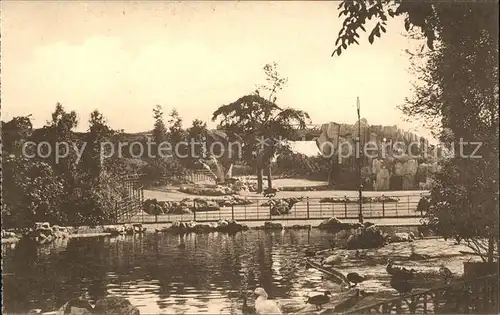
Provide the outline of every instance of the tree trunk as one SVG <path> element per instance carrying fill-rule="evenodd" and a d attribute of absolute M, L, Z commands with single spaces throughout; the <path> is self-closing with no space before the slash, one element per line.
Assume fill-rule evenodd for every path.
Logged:
<path fill-rule="evenodd" d="M 489 264 L 493 263 L 494 250 L 495 244 L 494 238 L 491 236 L 490 235 L 488 242 L 488 262 Z"/>
<path fill-rule="evenodd" d="M 233 176 L 232 177 L 233 164 L 231 163 L 227 169 L 226 173 L 225 174 L 226 178 L 232 178 Z"/>
<path fill-rule="evenodd" d="M 272 169 L 271 164 L 269 164 L 266 171 L 267 171 L 267 180 L 268 188 L 272 188 L 272 178 L 271 173 Z"/>
<path fill-rule="evenodd" d="M 257 173 L 257 193 L 262 193 L 263 189 L 263 170 L 261 166 L 259 164 L 256 169 Z"/>

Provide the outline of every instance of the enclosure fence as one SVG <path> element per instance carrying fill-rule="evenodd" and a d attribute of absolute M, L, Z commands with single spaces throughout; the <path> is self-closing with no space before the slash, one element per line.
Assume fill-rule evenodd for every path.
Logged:
<path fill-rule="evenodd" d="M 215 222 L 223 219 L 241 221 L 299 221 L 322 220 L 333 217 L 340 219 L 358 219 L 359 209 L 359 203 L 348 198 L 341 200 L 329 201 L 324 198 L 304 198 L 291 205 L 290 198 L 274 199 L 254 198 L 228 197 L 198 198 L 194 197 L 189 200 L 170 202 L 170 208 L 163 211 L 168 213 L 155 214 L 149 214 L 141 210 L 126 216 L 127 222 L 142 223 L 171 223 L 177 221 Z M 365 219 L 377 219 L 420 218 L 424 217 L 425 212 L 417 209 L 421 196 L 409 195 L 407 196 L 384 196 L 378 199 L 364 201 L 362 205 L 362 212 Z"/>

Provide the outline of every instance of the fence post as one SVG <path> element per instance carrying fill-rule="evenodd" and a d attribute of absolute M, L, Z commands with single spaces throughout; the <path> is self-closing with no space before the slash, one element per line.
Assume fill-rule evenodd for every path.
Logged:
<path fill-rule="evenodd" d="M 234 204 L 231 204 L 231 210 L 232 220 L 234 220 Z"/>
<path fill-rule="evenodd" d="M 382 196 L 382 217 L 385 217 L 385 197 L 383 193 Z"/>
<path fill-rule="evenodd" d="M 269 206 L 269 218 L 272 222 L 272 205 L 270 201 Z"/>
<path fill-rule="evenodd" d="M 407 199 L 408 211 L 408 215 L 410 215 L 410 197 L 408 194 Z"/>
<path fill-rule="evenodd" d="M 345 218 L 349 217 L 348 216 L 347 203 L 347 196 L 344 196 L 345 200 L 344 198 L 344 206 Z"/>
<path fill-rule="evenodd" d="M 246 220 L 247 219 L 246 215 L 247 207 L 247 202 L 245 202 L 244 207 L 244 219 Z M 245 197 L 245 201 L 247 201 L 247 197 Z"/>
<path fill-rule="evenodd" d="M 118 201 L 115 201 L 115 224 L 118 224 Z"/>
<path fill-rule="evenodd" d="M 307 209 L 306 207 L 307 211 L 307 219 L 311 218 L 310 217 L 310 210 L 309 197 L 306 197 L 306 203 Z"/>
<path fill-rule="evenodd" d="M 257 199 L 256 207 L 257 219 L 259 219 L 260 206 L 259 199 Z"/>
<path fill-rule="evenodd" d="M 196 200 L 193 200 L 193 218 L 194 216 L 193 221 L 197 222 L 196 221 Z"/>

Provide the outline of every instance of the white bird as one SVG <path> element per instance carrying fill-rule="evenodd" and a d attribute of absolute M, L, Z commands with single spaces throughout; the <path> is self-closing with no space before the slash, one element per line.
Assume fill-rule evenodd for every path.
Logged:
<path fill-rule="evenodd" d="M 265 314 L 282 314 L 282 312 L 277 304 L 273 301 L 266 299 L 268 298 L 268 294 L 266 292 L 262 287 L 259 287 L 255 289 L 254 293 L 258 296 L 255 301 L 255 305 L 256 313 L 264 315 Z"/>
<path fill-rule="evenodd" d="M 332 255 L 327 257 L 327 258 L 322 261 L 322 265 L 326 265 L 331 266 L 336 265 L 340 263 L 345 259 L 348 259 L 349 256 L 347 254 L 343 256 L 339 255 Z"/>

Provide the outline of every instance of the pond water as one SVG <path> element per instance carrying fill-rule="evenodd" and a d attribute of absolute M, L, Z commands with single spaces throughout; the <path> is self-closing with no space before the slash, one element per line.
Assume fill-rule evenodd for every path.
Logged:
<path fill-rule="evenodd" d="M 284 231 L 270 232 L 251 230 L 231 236 L 219 233 L 181 236 L 149 233 L 145 235 L 73 239 L 44 246 L 36 246 L 29 243 L 20 243 L 16 245 L 3 245 L 3 308 L 6 313 L 20 313 L 37 307 L 45 311 L 55 310 L 70 299 L 85 294 L 94 301 L 105 296 L 124 296 L 144 314 L 179 313 L 220 313 L 242 303 L 241 288 L 247 286 L 249 290 L 259 286 L 263 286 L 271 298 L 305 300 L 306 295 L 327 289 L 336 293 L 340 288 L 315 269 L 307 269 L 304 264 L 304 250 L 312 245 L 328 248 L 333 235 L 314 229 L 310 231 Z M 351 260 L 345 262 L 343 272 L 359 271 L 372 277 L 366 284 L 368 289 L 389 290 L 385 276 L 383 256 L 411 252 L 407 242 L 371 252 L 372 256 L 362 263 Z M 447 266 L 455 272 L 460 272 L 461 263 L 456 254 L 459 248 L 451 248 L 449 243 L 423 240 L 414 243 L 421 252 L 440 254 L 440 259 L 427 264 L 429 268 L 436 268 L 443 259 L 451 261 L 455 264 Z M 423 267 L 425 263 L 415 261 L 414 266 Z M 185 248 L 178 245 L 184 242 Z"/>

